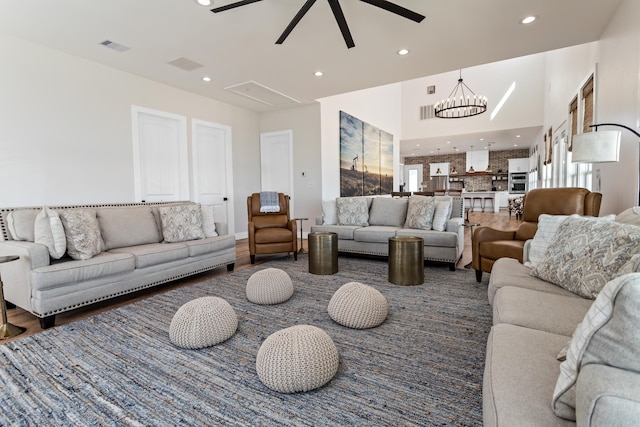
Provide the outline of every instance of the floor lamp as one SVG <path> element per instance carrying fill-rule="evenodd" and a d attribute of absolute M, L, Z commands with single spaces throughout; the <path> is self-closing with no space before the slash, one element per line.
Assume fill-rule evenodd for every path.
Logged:
<path fill-rule="evenodd" d="M 611 126 L 620 127 L 629 130 L 640 139 L 640 133 L 633 129 L 624 125 L 612 123 L 593 124 L 589 127 L 595 128 L 595 132 L 590 132 L 574 135 L 572 147 L 572 163 L 593 163 L 618 162 L 619 158 L 621 131 L 604 131 L 598 132 L 598 127 L 603 126 Z M 639 182 L 638 183 L 640 190 L 640 169 L 638 175 Z M 640 206 L 640 193 L 638 196 L 638 203 Z"/>

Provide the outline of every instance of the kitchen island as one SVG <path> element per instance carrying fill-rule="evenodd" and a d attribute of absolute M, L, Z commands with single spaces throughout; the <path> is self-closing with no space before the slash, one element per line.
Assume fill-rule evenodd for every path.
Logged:
<path fill-rule="evenodd" d="M 508 191 L 463 191 L 462 196 L 466 207 L 474 206 L 472 211 L 477 212 L 482 211 L 481 207 L 483 202 L 485 207 L 485 212 L 490 212 L 492 209 L 494 213 L 498 213 L 500 208 L 503 204 L 505 208 L 506 206 L 508 198 Z M 484 199 L 491 199 L 491 201 L 485 200 L 484 202 L 480 201 L 473 202 L 473 197 Z M 493 210 L 491 205 L 491 204 L 493 205 Z"/>

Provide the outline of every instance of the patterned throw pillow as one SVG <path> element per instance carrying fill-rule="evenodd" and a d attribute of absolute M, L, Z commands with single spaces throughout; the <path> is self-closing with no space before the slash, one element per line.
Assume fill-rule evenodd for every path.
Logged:
<path fill-rule="evenodd" d="M 607 282 L 622 274 L 634 271 L 638 266 L 638 255 L 640 251 L 640 227 L 616 222 L 597 221 L 571 216 L 561 223 L 542 260 L 531 270 L 531 275 L 555 284 L 583 297 L 594 299 Z"/>
<path fill-rule="evenodd" d="M 409 199 L 409 203 L 408 207 L 407 216 L 405 221 L 404 228 L 420 229 L 425 230 L 432 230 L 432 224 L 435 208 L 435 198 L 428 196 L 416 196 L 412 195 Z"/>
<path fill-rule="evenodd" d="M 200 203 L 185 205 L 167 206 L 159 208 L 159 210 L 162 226 L 162 231 L 165 242 L 171 243 L 206 238 L 202 228 L 202 216 Z"/>
<path fill-rule="evenodd" d="M 322 201 L 321 203 L 323 214 L 323 225 L 338 225 L 338 218 L 336 200 L 328 200 L 326 201 Z"/>
<path fill-rule="evenodd" d="M 432 224 L 432 229 L 438 231 L 445 231 L 447 222 L 451 214 L 452 204 L 451 200 L 435 200 L 435 207 Z"/>
<path fill-rule="evenodd" d="M 560 372 L 553 395 L 552 406 L 556 416 L 575 421 L 576 392 L 575 386 L 581 367 L 590 364 L 598 364 L 616 367 L 628 371 L 640 372 L 640 337 L 635 326 L 640 324 L 640 273 L 633 273 L 618 277 L 607 284 L 592 305 L 582 321 L 577 327 L 570 342 L 565 361 L 560 364 Z"/>
<path fill-rule="evenodd" d="M 103 247 L 103 242 L 95 209 L 69 209 L 67 210 L 62 210 L 59 214 L 63 224 L 66 237 L 68 255 L 73 259 L 78 260 L 87 260 L 100 253 Z"/>
<path fill-rule="evenodd" d="M 51 258 L 58 259 L 65 255 L 67 242 L 62 222 L 58 213 L 51 209 L 45 206 L 42 210 L 36 217 L 34 225 L 34 243 L 44 244 L 48 248 Z"/>
<path fill-rule="evenodd" d="M 369 213 L 367 201 L 364 197 L 341 197 L 336 199 L 338 221 L 338 225 L 368 226 Z"/>

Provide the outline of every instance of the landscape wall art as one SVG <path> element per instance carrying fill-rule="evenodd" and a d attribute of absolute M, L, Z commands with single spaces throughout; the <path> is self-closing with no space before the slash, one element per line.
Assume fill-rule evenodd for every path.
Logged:
<path fill-rule="evenodd" d="M 393 191 L 393 135 L 340 110 L 340 197 L 362 196 L 389 194 Z"/>

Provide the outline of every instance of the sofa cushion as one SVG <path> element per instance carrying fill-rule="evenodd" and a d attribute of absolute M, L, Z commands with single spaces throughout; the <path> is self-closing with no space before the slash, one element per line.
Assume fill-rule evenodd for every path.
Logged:
<path fill-rule="evenodd" d="M 404 228 L 430 230 L 432 227 L 432 223 L 435 207 L 435 201 L 433 197 L 425 196 L 416 196 L 412 195 L 409 199 L 407 214 L 406 219 L 404 224 Z"/>
<path fill-rule="evenodd" d="M 576 400 L 575 385 L 582 366 L 593 364 L 607 365 L 630 371 L 640 372 L 640 336 L 636 326 L 640 324 L 640 272 L 621 276 L 607 283 L 577 328 L 571 340 L 565 361 L 560 365 L 560 373 L 554 390 L 552 403 L 554 412 L 559 416 L 566 419 L 575 420 L 575 410 Z"/>
<path fill-rule="evenodd" d="M 101 252 L 104 244 L 101 235 L 95 209 L 66 209 L 59 212 L 64 227 L 67 243 L 67 253 L 72 259 L 79 260 L 87 260 Z"/>
<path fill-rule="evenodd" d="M 337 212 L 338 216 L 338 225 L 369 226 L 369 213 L 367 199 L 363 197 L 341 197 L 336 199 Z"/>
<path fill-rule="evenodd" d="M 102 252 L 87 260 L 68 260 L 68 258 L 54 263 L 50 265 L 33 269 L 31 275 L 31 281 L 34 290 L 40 290 L 63 285 L 67 286 L 76 283 L 110 275 L 129 272 L 135 270 L 135 262 L 134 257 L 130 254 L 119 254 Z"/>
<path fill-rule="evenodd" d="M 397 198 L 377 197 L 373 199 L 369 215 L 369 225 L 401 227 L 404 225 L 407 213 L 408 203 L 408 198 Z"/>
<path fill-rule="evenodd" d="M 13 240 L 34 242 L 34 227 L 35 219 L 39 212 L 37 209 L 18 209 L 9 212 L 6 219 L 8 231 Z"/>
<path fill-rule="evenodd" d="M 135 264 L 136 268 L 143 268 L 186 258 L 189 256 L 189 251 L 186 245 L 182 243 L 155 243 L 150 244 L 113 249 L 108 253 L 124 253 L 133 255 L 135 259 Z"/>
<path fill-rule="evenodd" d="M 455 248 L 457 244 L 458 236 L 456 233 L 450 232 L 443 232 L 431 230 L 408 229 L 404 228 L 396 231 L 396 236 L 414 236 L 423 238 L 425 246 L 438 247 L 451 247 Z"/>
<path fill-rule="evenodd" d="M 559 371 L 560 362 L 556 358 L 557 353 L 566 343 L 568 337 L 508 324 L 499 324 L 492 327 L 488 340 L 482 391 L 484 426 L 575 426 L 575 424 L 556 417 L 551 408 L 550 399 Z"/>
<path fill-rule="evenodd" d="M 150 207 L 144 206 L 139 207 L 108 207 L 97 209 L 97 216 L 100 227 L 101 233 L 105 246 L 105 250 L 124 247 L 140 245 L 151 243 L 159 243 L 162 239 L 162 235 L 157 226 L 155 218 Z"/>
<path fill-rule="evenodd" d="M 634 271 L 637 267 L 640 250 L 640 227 L 634 225 L 590 220 L 571 216 L 564 221 L 559 227 L 542 260 L 532 271 L 532 275 L 557 285 L 586 298 L 595 298 L 605 284 L 612 279 L 622 274 Z M 635 255 L 637 259 L 631 259 Z"/>
<path fill-rule="evenodd" d="M 171 243 L 176 242 L 180 242 L 197 239 L 201 239 L 205 237 L 202 227 L 202 219 L 201 206 L 198 204 L 185 204 L 183 205 L 177 205 L 161 207 L 159 210 L 162 226 L 162 234 L 165 241 Z"/>
<path fill-rule="evenodd" d="M 321 203 L 323 214 L 323 225 L 337 225 L 338 223 L 337 209 L 336 200 L 330 200 L 322 201 Z"/>
<path fill-rule="evenodd" d="M 187 246 L 189 255 L 193 257 L 235 247 L 235 236 L 227 234 L 222 236 L 216 236 L 198 240 L 187 241 L 181 243 Z"/>
<path fill-rule="evenodd" d="M 201 205 L 202 224 L 202 228 L 205 238 L 214 237 L 219 235 L 216 230 L 214 210 L 214 205 Z"/>
<path fill-rule="evenodd" d="M 355 230 L 360 229 L 360 226 L 352 226 L 330 225 L 318 225 L 310 227 L 312 232 L 334 232 L 338 235 L 338 239 L 349 240 L 353 240 Z"/>
<path fill-rule="evenodd" d="M 58 213 L 51 209 L 45 206 L 35 218 L 34 229 L 34 242 L 46 246 L 52 259 L 59 259 L 64 256 L 66 249 L 66 238 L 62 222 Z"/>
<path fill-rule="evenodd" d="M 488 291 L 488 295 L 489 303 L 492 304 L 497 290 L 505 286 L 515 286 L 534 290 L 544 292 L 567 296 L 575 298 L 581 298 L 576 295 L 560 287 L 555 285 L 531 276 L 531 269 L 519 263 L 516 259 L 508 258 L 500 258 L 494 263 L 489 280 Z"/>
<path fill-rule="evenodd" d="M 386 226 L 370 226 L 368 227 L 362 227 L 354 230 L 353 235 L 353 240 L 361 242 L 380 243 L 388 243 L 388 239 L 395 236 L 398 229 L 398 227 Z"/>
<path fill-rule="evenodd" d="M 558 295 L 514 286 L 506 286 L 497 290 L 493 303 L 493 324 L 506 323 L 530 328 L 570 337 L 589 309 L 593 302 L 589 299 Z"/>
<path fill-rule="evenodd" d="M 629 208 L 617 215 L 615 221 L 622 223 L 631 224 L 640 226 L 640 205 L 635 207 Z"/>

